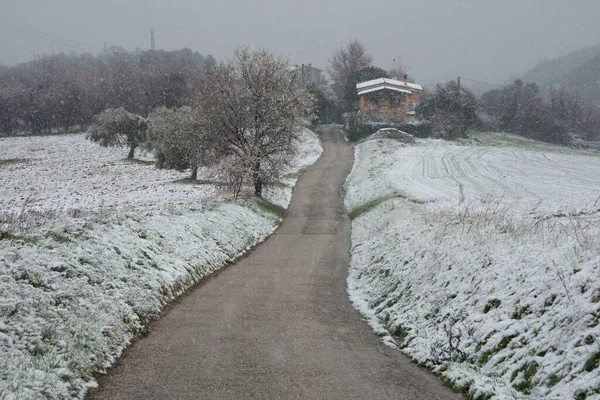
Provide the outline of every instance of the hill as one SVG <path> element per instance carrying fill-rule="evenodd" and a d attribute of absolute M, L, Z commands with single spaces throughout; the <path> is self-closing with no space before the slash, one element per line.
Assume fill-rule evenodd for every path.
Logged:
<path fill-rule="evenodd" d="M 600 45 L 596 45 L 568 53 L 567 55 L 548 60 L 543 61 L 527 72 L 521 79 L 526 82 L 536 82 L 540 88 L 543 94 L 548 94 L 550 88 L 568 87 L 570 89 L 577 92 L 586 99 L 600 106 L 600 93 L 598 89 L 600 88 Z"/>

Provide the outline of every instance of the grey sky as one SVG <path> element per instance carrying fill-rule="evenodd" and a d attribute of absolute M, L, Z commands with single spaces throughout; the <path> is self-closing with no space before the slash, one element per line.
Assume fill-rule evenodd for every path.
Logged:
<path fill-rule="evenodd" d="M 331 53 L 354 37 L 360 39 L 375 57 L 375 64 L 387 69 L 397 55 L 401 55 L 417 82 L 427 84 L 446 81 L 459 75 L 488 82 L 503 82 L 510 77 L 524 72 L 538 62 L 583 47 L 600 43 L 600 2 L 596 0 L 463 0 L 372 0 L 305 1 L 263 0 L 224 0 L 218 1 L 178 0 L 163 1 L 153 0 L 0 0 L 0 19 L 96 46 L 87 49 L 94 53 L 106 43 L 121 45 L 128 49 L 149 47 L 149 32 L 151 23 L 155 26 L 157 47 L 168 49 L 187 47 L 221 59 L 229 57 L 235 47 L 246 44 L 256 48 L 266 48 L 288 57 L 293 62 L 309 63 L 324 68 Z M 7 64 L 30 60 L 34 52 L 51 54 L 51 42 L 0 26 L 0 63 Z M 55 41 L 55 52 L 74 50 Z"/>

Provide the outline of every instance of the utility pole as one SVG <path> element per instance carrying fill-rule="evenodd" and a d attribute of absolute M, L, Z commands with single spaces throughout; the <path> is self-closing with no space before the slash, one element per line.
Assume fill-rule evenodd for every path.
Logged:
<path fill-rule="evenodd" d="M 461 83 L 461 78 L 460 75 L 457 79 L 457 86 L 460 91 Z"/>
<path fill-rule="evenodd" d="M 151 49 L 154 50 L 155 48 L 155 36 L 153 27 L 151 24 Z"/>

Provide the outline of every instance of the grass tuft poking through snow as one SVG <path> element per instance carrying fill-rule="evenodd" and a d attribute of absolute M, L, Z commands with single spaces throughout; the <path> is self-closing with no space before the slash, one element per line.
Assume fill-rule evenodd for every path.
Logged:
<path fill-rule="evenodd" d="M 533 399 L 600 398 L 600 201 L 600 157 L 596 154 L 529 142 L 524 143 L 510 137 L 483 135 L 476 146 L 425 140 L 407 146 L 390 140 L 368 141 L 357 146 L 355 164 L 345 186 L 345 206 L 350 214 L 360 211 L 353 219 L 351 271 L 348 280 L 348 290 L 351 300 L 385 342 L 402 350 L 415 360 L 441 374 L 448 385 L 476 399 Z"/>
<path fill-rule="evenodd" d="M 94 386 L 93 374 L 107 369 L 136 335 L 145 333 L 149 321 L 159 316 L 163 306 L 212 272 L 231 262 L 263 240 L 276 229 L 287 206 L 295 179 L 272 196 L 284 204 L 275 205 L 262 199 L 248 198 L 235 202 L 225 199 L 218 185 L 183 185 L 173 182 L 186 176 L 181 173 L 157 170 L 143 163 L 125 163 L 119 149 L 90 148 L 80 135 L 6 139 L 2 143 L 13 144 L 6 159 L 29 158 L 28 163 L 6 163 L 0 166 L 0 181 L 12 183 L 0 190 L 0 210 L 4 210 L 0 235 L 0 399 L 38 398 L 82 398 L 88 388 Z M 305 129 L 302 134 L 298 158 L 289 173 L 296 176 L 301 169 L 315 162 L 323 151 L 315 134 Z M 17 205 L 30 195 L 36 196 L 28 209 Z M 52 171 L 54 183 L 45 181 L 47 171 Z"/>

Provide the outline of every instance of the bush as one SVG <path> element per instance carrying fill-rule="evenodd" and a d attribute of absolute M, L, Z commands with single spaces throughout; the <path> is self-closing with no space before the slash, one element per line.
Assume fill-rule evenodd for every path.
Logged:
<path fill-rule="evenodd" d="M 342 108 L 335 96 L 331 88 L 327 86 L 319 86 L 309 85 L 307 89 L 315 99 L 316 117 L 313 121 L 312 126 L 313 129 L 320 125 L 338 123 L 343 123 L 343 115 Z"/>
<path fill-rule="evenodd" d="M 419 121 L 415 123 L 409 123 L 401 124 L 397 129 L 407 133 L 415 137 L 422 138 L 432 137 L 432 126 L 431 122 L 427 121 Z"/>
<path fill-rule="evenodd" d="M 101 112 L 97 118 L 96 122 L 89 130 L 87 134 L 88 139 L 99 144 L 104 147 L 115 146 L 123 146 L 129 148 L 128 159 L 134 158 L 134 152 L 137 147 L 146 141 L 147 135 L 147 120 L 139 115 L 126 111 L 123 107 L 116 109 L 107 109 Z"/>
<path fill-rule="evenodd" d="M 452 81 L 443 86 L 439 85 L 433 93 L 424 97 L 416 111 L 431 122 L 433 133 L 442 138 L 451 140 L 465 137 L 467 130 L 477 122 L 477 101 L 474 95 L 469 91 Z"/>
<path fill-rule="evenodd" d="M 380 127 L 375 127 L 370 124 L 361 116 L 357 114 L 353 113 L 348 115 L 344 128 L 346 135 L 347 139 L 351 142 L 357 142 L 367 137 L 377 131 Z"/>
<path fill-rule="evenodd" d="M 420 121 L 413 123 L 407 123 L 402 120 L 397 120 L 393 118 L 379 117 L 379 118 L 372 116 L 367 117 L 360 114 L 348 114 L 344 128 L 347 139 L 351 142 L 357 142 L 368 137 L 376 132 L 380 129 L 387 128 L 393 128 L 409 134 L 415 137 L 422 138 L 430 137 L 432 134 L 432 124 L 427 121 Z"/>

